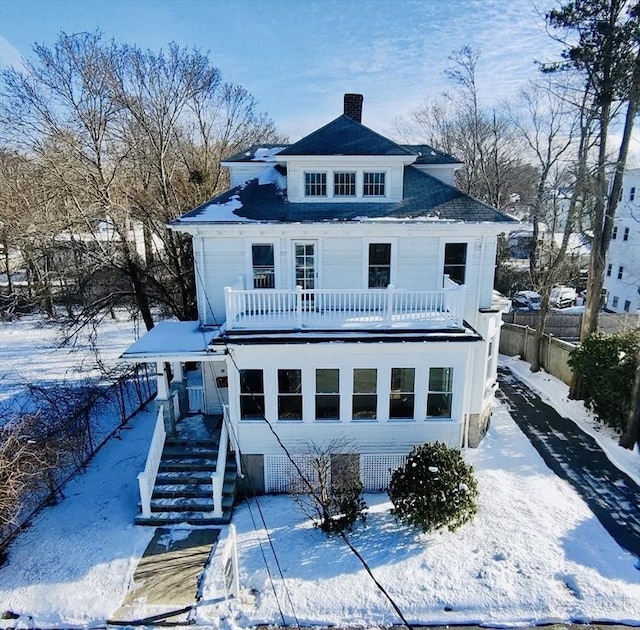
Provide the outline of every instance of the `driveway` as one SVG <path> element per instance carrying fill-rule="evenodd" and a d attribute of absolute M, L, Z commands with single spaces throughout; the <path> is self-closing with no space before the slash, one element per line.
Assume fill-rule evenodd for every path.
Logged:
<path fill-rule="evenodd" d="M 500 367 L 499 372 L 500 389 L 496 395 L 509 409 L 513 418 L 554 473 L 571 484 L 583 498 L 600 522 L 619 545 L 640 558 L 640 488 L 630 477 L 613 465 L 593 438 L 580 429 L 574 422 L 561 416 L 535 393 L 530 390 L 507 369 Z"/>

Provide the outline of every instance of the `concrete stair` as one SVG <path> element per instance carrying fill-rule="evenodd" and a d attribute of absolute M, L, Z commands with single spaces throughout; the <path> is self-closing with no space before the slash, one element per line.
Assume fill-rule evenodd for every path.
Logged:
<path fill-rule="evenodd" d="M 173 438 L 168 437 L 165 442 L 159 469 L 151 499 L 151 517 L 145 517 L 139 514 L 135 521 L 137 525 L 159 526 L 183 523 L 194 525 L 221 525 L 230 523 L 235 497 L 237 472 L 234 454 L 228 453 L 224 477 L 222 506 L 223 510 L 222 518 L 215 517 L 211 476 L 215 472 L 219 446 L 219 439 L 197 439 Z"/>

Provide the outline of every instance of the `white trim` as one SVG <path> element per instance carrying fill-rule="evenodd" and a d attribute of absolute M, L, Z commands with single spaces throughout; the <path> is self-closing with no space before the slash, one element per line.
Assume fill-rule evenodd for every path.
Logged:
<path fill-rule="evenodd" d="M 391 265 L 390 274 L 390 285 L 395 286 L 397 282 L 398 262 L 398 257 L 399 239 L 396 237 L 363 237 L 362 242 L 362 289 L 369 289 L 368 285 L 369 275 L 369 244 L 390 244 L 391 248 L 390 265 Z"/>
<path fill-rule="evenodd" d="M 286 286 L 283 281 L 283 277 L 281 263 L 280 238 L 276 237 L 267 237 L 263 238 L 257 236 L 254 238 L 244 237 L 245 259 L 245 289 L 253 289 L 253 268 L 252 245 L 272 245 L 274 258 L 274 288 L 282 288 Z"/>

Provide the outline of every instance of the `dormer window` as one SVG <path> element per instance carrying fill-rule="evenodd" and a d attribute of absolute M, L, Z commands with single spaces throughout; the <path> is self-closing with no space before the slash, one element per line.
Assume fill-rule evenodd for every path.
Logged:
<path fill-rule="evenodd" d="M 374 196 L 383 197 L 385 194 L 385 172 L 364 172 L 363 177 L 363 196 Z"/>
<path fill-rule="evenodd" d="M 334 172 L 334 197 L 355 196 L 356 194 L 356 172 Z"/>
<path fill-rule="evenodd" d="M 305 172 L 305 196 L 318 196 L 327 197 L 327 175 L 323 172 Z"/>

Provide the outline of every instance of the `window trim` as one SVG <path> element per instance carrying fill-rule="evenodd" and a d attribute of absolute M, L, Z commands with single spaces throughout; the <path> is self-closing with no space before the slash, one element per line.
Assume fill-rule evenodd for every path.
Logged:
<path fill-rule="evenodd" d="M 369 237 L 363 238 L 362 245 L 362 287 L 367 290 L 386 290 L 387 287 L 369 287 L 369 246 L 372 244 L 387 244 L 391 245 L 390 263 L 390 285 L 396 286 L 398 263 L 398 238 L 394 237 L 384 238 Z"/>
<path fill-rule="evenodd" d="M 380 377 L 381 370 L 377 367 L 357 367 L 355 366 L 351 368 L 351 406 L 351 421 L 356 423 L 361 422 L 377 422 L 379 414 L 380 390 L 378 381 Z M 356 371 L 362 371 L 365 370 L 375 372 L 375 387 L 373 392 L 356 392 L 355 383 Z M 362 397 L 369 396 L 375 397 L 375 416 L 360 417 L 356 417 L 354 411 L 354 404 L 358 396 Z"/>
<path fill-rule="evenodd" d="M 453 366 L 431 365 L 427 371 L 427 403 L 425 416 L 427 421 L 442 420 L 452 420 L 454 417 L 454 409 L 455 399 L 454 392 L 456 389 L 456 385 L 455 381 L 456 377 L 456 371 Z M 429 398 L 432 394 L 436 395 L 441 394 L 450 396 L 450 406 L 448 415 L 429 415 Z M 443 369 L 451 371 L 450 382 L 450 390 L 432 390 L 430 385 L 431 377 L 431 370 L 435 369 Z"/>
<path fill-rule="evenodd" d="M 278 422 L 304 422 L 304 392 L 303 385 L 304 379 L 303 374 L 304 370 L 301 368 L 277 368 L 276 373 L 277 395 L 276 393 L 277 415 Z M 280 388 L 280 372 L 299 372 L 300 387 L 298 392 L 282 392 Z M 299 399 L 300 413 L 300 417 L 282 417 L 280 405 L 282 398 L 287 399 Z"/>
<path fill-rule="evenodd" d="M 329 186 L 328 182 L 329 178 L 329 173 L 326 169 L 317 171 L 305 170 L 303 172 L 303 197 L 314 199 L 318 198 L 325 199 L 329 197 Z M 324 194 L 308 194 L 307 189 L 307 185 L 312 186 L 320 186 L 324 185 Z M 324 183 L 320 182 L 320 183 L 315 182 L 311 184 L 307 183 L 307 176 L 324 176 Z"/>
<path fill-rule="evenodd" d="M 390 422 L 403 421 L 410 421 L 415 420 L 416 408 L 416 375 L 417 369 L 413 366 L 408 366 L 404 367 L 391 367 L 389 374 L 389 390 L 388 394 L 389 398 L 389 412 L 388 416 Z M 392 416 L 392 403 L 394 395 L 397 396 L 410 396 L 412 400 L 411 406 L 412 408 L 412 412 L 410 416 Z M 404 390 L 402 389 L 394 390 L 393 386 L 394 370 L 412 370 L 413 374 L 413 385 L 411 390 Z"/>
<path fill-rule="evenodd" d="M 464 277 L 464 284 L 460 286 L 469 286 L 470 282 L 470 274 L 472 267 L 469 263 L 472 250 L 472 242 L 468 239 L 448 239 L 442 239 L 440 244 L 439 261 L 439 269 L 441 270 L 442 278 L 442 284 L 444 287 L 445 265 L 445 254 L 447 245 L 462 244 L 466 245 L 465 263 L 464 268 L 465 272 Z"/>
<path fill-rule="evenodd" d="M 362 197 L 368 199 L 383 199 L 388 196 L 387 191 L 387 171 L 385 170 L 380 171 L 366 170 L 363 169 L 362 174 Z M 381 184 L 383 190 L 382 194 L 365 194 L 365 187 L 368 186 L 380 186 Z M 367 175 L 381 175 L 383 180 L 382 184 L 378 183 L 374 183 L 366 184 L 365 179 Z"/>
<path fill-rule="evenodd" d="M 358 190 L 358 182 L 357 171 L 347 170 L 335 170 L 332 172 L 333 188 L 333 198 L 356 198 Z M 347 186 L 352 187 L 353 192 L 352 194 L 346 193 L 338 193 L 337 191 L 338 187 L 345 187 Z M 342 176 L 353 176 L 353 182 L 341 182 L 335 181 Z"/>
<path fill-rule="evenodd" d="M 281 263 L 280 238 L 267 238 L 263 239 L 257 238 L 245 238 L 245 271 L 244 288 L 248 290 L 262 290 L 253 286 L 254 282 L 253 253 L 253 245 L 270 245 L 273 247 L 274 259 L 274 289 L 282 288 L 282 274 Z"/>
<path fill-rule="evenodd" d="M 341 408 L 342 402 L 340 388 L 341 390 L 341 372 L 340 368 L 320 367 L 315 367 L 313 372 L 314 376 L 314 397 L 313 401 L 314 407 L 314 421 L 322 423 L 340 422 L 342 420 L 341 413 Z M 327 371 L 329 370 L 337 372 L 338 380 L 337 387 L 337 391 L 333 392 L 322 392 L 318 391 L 318 373 L 321 369 Z M 337 418 L 332 418 L 318 417 L 318 397 L 337 397 L 338 401 L 337 408 Z"/>
<path fill-rule="evenodd" d="M 266 413 L 265 370 L 261 368 L 243 368 L 237 371 L 238 379 L 238 417 L 241 422 L 264 422 L 264 416 Z M 261 372 L 262 388 L 262 392 L 257 392 L 251 391 L 243 392 L 243 385 L 244 381 L 242 373 L 248 371 Z M 250 416 L 244 417 L 243 415 L 242 404 L 243 398 L 257 399 L 262 398 L 262 416 Z"/>

